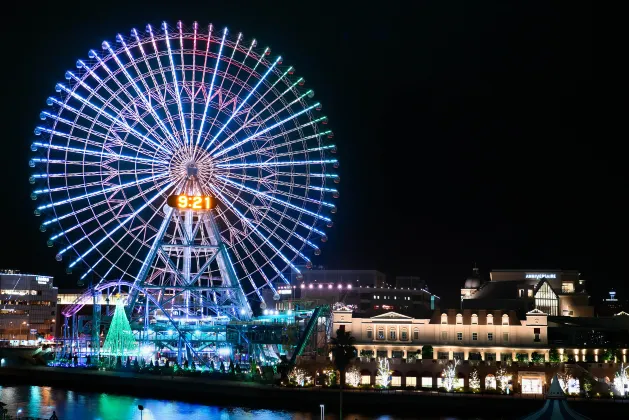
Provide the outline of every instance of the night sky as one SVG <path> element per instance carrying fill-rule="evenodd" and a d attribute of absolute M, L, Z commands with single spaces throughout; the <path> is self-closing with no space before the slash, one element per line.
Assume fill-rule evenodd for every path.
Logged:
<path fill-rule="evenodd" d="M 471 2 L 420 2 L 411 8 L 395 1 L 378 2 L 379 8 L 369 8 L 370 2 L 234 2 L 147 2 L 145 6 L 123 2 L 66 2 L 16 3 L 13 10 L 4 10 L 2 65 L 2 215 L 4 235 L 0 267 L 56 275 L 57 285 L 72 286 L 75 282 L 54 259 L 55 250 L 45 247 L 46 235 L 39 232 L 28 181 L 29 146 L 39 113 L 58 80 L 93 48 L 98 49 L 103 40 L 113 40 L 116 33 L 164 21 L 211 22 L 269 45 L 305 78 L 328 114 L 339 150 L 341 184 L 336 223 L 316 262 L 329 268 L 382 270 L 390 275 L 420 275 L 450 306 L 457 305 L 458 290 L 476 262 L 486 277 L 491 268 L 550 268 L 579 269 L 597 300 L 613 285 L 621 295 L 629 291 L 622 283 L 625 275 L 627 217 L 621 213 L 627 189 L 627 174 L 621 158 L 599 134 L 598 123 L 591 117 L 600 106 L 594 98 L 596 88 L 592 75 L 592 27 L 590 7 L 571 3 L 560 7 L 532 1 L 520 6 Z"/>

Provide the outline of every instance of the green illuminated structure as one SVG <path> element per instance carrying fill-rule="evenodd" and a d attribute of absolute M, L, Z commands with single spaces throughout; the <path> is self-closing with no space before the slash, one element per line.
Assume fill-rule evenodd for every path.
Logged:
<path fill-rule="evenodd" d="M 105 342 L 100 354 L 112 356 L 136 356 L 138 353 L 138 344 L 134 337 L 124 309 L 122 299 L 118 299 L 112 320 Z"/>

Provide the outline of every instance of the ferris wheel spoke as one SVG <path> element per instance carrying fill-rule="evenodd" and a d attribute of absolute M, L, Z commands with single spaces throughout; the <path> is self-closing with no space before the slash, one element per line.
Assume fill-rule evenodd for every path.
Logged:
<path fill-rule="evenodd" d="M 214 186 L 210 186 L 210 189 L 219 196 L 224 203 L 229 206 L 231 210 L 234 214 L 238 216 L 241 221 L 248 225 L 249 228 L 267 245 L 274 250 L 281 259 L 295 270 L 299 272 L 299 271 L 285 255 L 271 243 L 271 241 L 254 226 L 249 219 L 244 216 L 234 205 L 234 203 L 230 201 L 219 191 Z"/>
<path fill-rule="evenodd" d="M 234 60 L 235 53 L 238 51 L 238 46 L 242 38 L 242 34 L 239 32 L 236 43 L 232 48 L 232 52 L 230 57 L 227 61 L 227 66 L 223 73 L 226 76 L 229 74 L 229 70 L 231 65 Z M 210 127 L 207 131 L 207 135 L 203 139 L 200 145 L 202 148 L 206 139 L 209 135 L 213 129 L 216 118 L 210 123 Z M 225 80 L 227 77 L 222 77 L 218 88 L 217 93 L 223 91 L 223 87 Z M 221 113 L 221 105 L 220 102 L 218 108 L 217 113 Z M 239 67 L 237 75 L 240 71 Z M 232 85 L 234 83 L 232 80 Z"/>
<path fill-rule="evenodd" d="M 154 120 L 159 126 L 165 136 L 165 138 L 169 140 L 171 144 L 176 146 L 177 142 L 173 134 L 169 131 L 156 111 L 150 102 L 150 89 L 144 78 L 140 77 L 140 78 L 145 90 L 146 96 L 141 90 L 133 78 L 129 73 L 116 53 L 106 41 L 104 44 L 118 66 L 125 76 L 128 82 L 131 84 L 137 95 L 143 103 L 146 108 L 150 113 Z M 135 60 L 124 39 L 119 33 L 116 38 L 122 45 L 137 74 L 142 75 Z"/>
<path fill-rule="evenodd" d="M 283 230 L 288 236 L 292 236 L 298 239 L 305 244 L 309 245 L 314 249 L 319 249 L 317 246 L 300 235 L 293 230 L 288 229 L 277 220 L 272 219 L 263 215 L 259 214 L 254 223 L 258 226 L 262 226 L 269 235 L 275 238 L 280 242 L 285 242 L 287 247 L 306 262 L 310 262 L 310 259 L 295 248 L 287 241 L 274 232 L 278 229 Z M 238 196 L 224 189 L 223 192 L 234 200 L 234 203 L 239 202 L 244 207 L 248 209 L 253 213 L 258 213 L 257 209 L 250 203 Z M 268 220 L 272 227 L 269 227 L 265 222 Z M 270 208 L 270 206 L 264 208 L 266 209 Z"/>
<path fill-rule="evenodd" d="M 43 210 L 49 208 L 55 207 L 98 195 L 101 194 L 121 190 L 127 187 L 132 186 L 136 186 L 149 181 L 165 177 L 167 175 L 162 174 L 140 179 L 142 180 L 136 180 L 122 184 L 116 185 L 100 190 L 63 200 L 44 205 L 38 207 L 38 210 Z"/>
<path fill-rule="evenodd" d="M 218 168 L 236 169 L 245 168 L 267 168 L 287 166 L 315 165 L 333 164 L 338 162 L 337 159 L 325 159 L 323 160 L 317 160 L 295 161 L 281 161 L 277 162 L 275 161 L 259 162 L 237 163 L 223 163 L 215 165 Z"/>
<path fill-rule="evenodd" d="M 72 132 L 77 131 L 85 133 L 85 137 L 73 135 L 54 129 L 55 135 L 71 141 L 75 141 L 96 147 L 100 147 L 105 148 L 104 144 L 109 141 L 113 147 L 117 147 L 121 146 L 135 152 L 146 156 L 150 156 L 156 153 L 152 153 L 141 148 L 124 141 L 113 132 L 113 136 L 109 136 L 96 130 L 84 126 L 68 120 L 57 115 L 45 111 L 40 114 L 40 118 L 45 120 L 49 118 L 57 122 L 68 126 Z M 87 116 L 83 116 L 86 120 L 108 132 L 109 127 L 99 121 Z M 44 127 L 37 127 L 37 129 L 43 130 L 47 130 L 48 133 L 53 131 Z M 92 136 L 96 137 L 102 141 L 87 138 Z M 72 109 L 76 114 L 77 110 Z"/>
<path fill-rule="evenodd" d="M 84 235 L 77 240 L 73 242 L 69 245 L 58 252 L 58 255 L 62 255 L 66 252 L 71 249 L 76 249 L 76 246 L 82 242 L 87 239 L 88 243 L 92 243 L 91 236 L 94 235 L 102 230 L 107 226 L 119 220 L 115 217 L 112 217 L 90 232 L 83 231 Z M 93 246 L 92 249 L 93 249 L 123 226 L 126 222 L 123 224 L 119 224 L 118 226 L 108 233 L 106 237 L 101 240 L 98 244 Z M 155 186 L 145 192 L 149 192 L 158 188 L 163 184 Z M 127 218 L 127 221 L 134 217 L 135 217 L 133 213 L 132 215 Z M 75 264 L 83 258 L 79 257 L 74 263 Z M 146 206 L 151 203 L 146 202 L 145 205 Z M 138 212 L 142 210 L 143 209 L 139 209 Z M 72 268 L 72 265 L 69 267 Z"/>
<path fill-rule="evenodd" d="M 101 258 L 92 265 L 89 268 L 80 278 L 83 279 L 91 272 L 115 249 L 122 249 L 121 243 L 128 235 L 132 235 L 133 230 L 129 229 L 116 241 L 114 242 L 113 246 L 109 247 L 105 253 L 101 253 Z M 130 256 L 128 252 L 131 246 L 135 245 L 137 238 L 134 238 L 135 240 L 129 241 L 129 245 L 121 252 L 119 257 L 115 264 L 110 261 L 112 267 L 116 265 L 124 255 L 129 255 L 132 259 L 138 259 L 138 254 L 142 251 L 138 251 L 134 256 Z M 146 223 L 144 229 L 150 226 L 151 221 L 156 217 L 158 213 L 154 212 Z M 124 269 L 123 274 L 128 274 Z"/>
<path fill-rule="evenodd" d="M 171 73 L 173 78 L 174 88 L 179 114 L 182 133 L 184 140 L 185 144 L 189 144 L 188 134 L 187 129 L 185 124 L 185 120 L 181 98 L 178 79 L 177 80 L 176 68 L 170 44 L 170 37 L 168 31 L 168 26 L 166 22 L 163 22 L 162 26 L 165 36 L 170 66 L 171 66 Z M 184 74 L 185 63 L 183 62 L 181 63 L 182 69 L 182 74 Z"/>
<path fill-rule="evenodd" d="M 109 75 L 109 79 L 104 80 L 97 76 L 94 71 L 81 60 L 78 61 L 82 66 L 99 84 L 98 88 L 104 89 L 112 98 L 116 98 L 121 105 L 123 110 L 132 106 L 137 107 L 136 98 L 121 83 L 117 76 L 94 50 L 90 50 L 90 55 L 94 57 L 100 65 Z M 105 41 L 102 46 L 109 51 L 112 57 L 136 92 L 137 96 L 142 102 L 145 108 L 152 116 L 162 129 L 163 124 L 151 105 L 146 100 L 134 80 L 120 61 L 118 56 L 112 49 L 109 43 Z M 107 101 L 92 88 L 86 84 L 72 73 L 67 71 L 68 75 L 102 102 L 109 105 L 109 108 L 113 110 L 118 114 L 124 113 L 116 108 Z M 112 80 L 125 95 L 129 99 L 126 104 L 107 84 L 107 80 Z M 152 129 L 137 112 L 131 114 L 132 119 L 140 124 L 147 132 L 151 132 Z M 162 132 L 165 134 L 165 139 L 160 136 L 155 137 L 164 145 L 168 139 L 173 144 L 173 135 L 166 130 Z"/>
<path fill-rule="evenodd" d="M 289 202 L 280 199 L 276 197 L 254 189 L 228 179 L 222 176 L 217 176 L 217 178 L 223 181 L 227 184 L 232 186 L 239 190 L 247 192 L 255 196 L 260 197 L 292 209 L 315 218 L 327 221 L 332 221 L 327 217 L 298 206 Z M 325 205 L 327 204 L 334 208 L 334 205 L 327 203 L 315 200 L 313 201 L 321 205 Z"/>
<path fill-rule="evenodd" d="M 303 79 L 300 78 L 290 86 L 286 90 L 276 97 L 262 109 L 253 116 L 247 116 L 243 124 L 238 129 L 233 132 L 212 150 L 220 150 L 227 142 L 233 138 L 242 130 L 251 127 L 251 121 L 255 121 L 261 114 L 274 105 L 277 101 L 282 99 L 285 95 L 293 90 Z M 291 67 L 266 90 L 251 107 L 252 111 L 255 107 L 268 93 L 272 91 L 279 82 L 283 80 L 286 75 L 291 71 L 292 67 Z M 266 119 L 262 122 L 268 121 Z"/>
<path fill-rule="evenodd" d="M 212 75 L 210 87 L 207 94 L 205 106 L 198 132 L 197 136 L 196 145 L 199 145 L 201 139 L 204 126 L 213 91 L 213 88 L 218 70 L 218 68 L 220 61 L 227 34 L 227 28 L 224 28 L 223 34 L 218 54 L 216 60 L 214 71 Z M 208 45 L 210 41 L 208 36 Z"/>
<path fill-rule="evenodd" d="M 101 239 L 89 248 L 86 252 L 82 254 L 72 262 L 69 266 L 70 268 L 74 267 L 77 263 L 81 261 L 93 251 L 97 247 L 125 225 L 158 198 L 163 196 L 164 192 L 174 184 L 171 182 L 157 193 L 153 197 L 140 207 L 134 212 L 120 223 L 120 224 L 110 231 Z"/>
<path fill-rule="evenodd" d="M 48 148 L 46 149 L 62 151 L 69 153 L 74 153 L 87 156 L 94 156 L 96 157 L 113 159 L 135 163 L 154 164 L 163 164 L 167 166 L 168 162 L 161 160 L 150 159 L 108 152 L 70 147 L 40 142 L 33 142 L 32 144 L 37 147 Z M 62 133 L 42 128 L 38 128 L 43 132 L 48 132 L 54 136 L 65 137 Z"/>
<path fill-rule="evenodd" d="M 129 133 L 134 135 L 155 147 L 157 149 L 163 150 L 168 155 L 171 151 L 152 139 L 142 134 L 122 120 L 110 114 L 104 109 L 93 104 L 88 100 L 79 95 L 59 83 L 57 86 L 62 90 L 89 108 L 103 116 L 115 124 L 124 129 Z"/>
<path fill-rule="evenodd" d="M 329 130 L 307 136 L 294 138 L 290 140 L 279 143 L 273 143 L 273 140 L 282 137 L 282 138 L 295 131 L 299 131 L 309 126 L 311 126 L 327 118 L 328 117 L 324 117 L 282 132 L 279 134 L 265 138 L 266 142 L 272 144 L 269 146 L 264 146 L 234 155 L 228 155 L 214 161 L 216 163 L 224 163 L 238 159 L 242 159 L 248 156 L 259 154 L 271 153 L 278 149 L 301 143 L 305 144 L 309 140 L 317 139 L 318 141 L 323 136 L 329 135 L 332 132 Z M 335 146 L 326 146 L 327 148 L 331 149 Z M 299 151 L 295 153 L 303 153 L 303 151 Z"/>
<path fill-rule="evenodd" d="M 281 60 L 281 56 L 278 56 L 277 58 L 264 74 L 258 81 L 249 93 L 237 107 L 228 119 L 222 126 L 220 130 L 216 133 L 209 143 L 205 148 L 209 149 L 223 131 L 229 124 L 247 102 L 251 96 L 255 93 L 259 86 L 265 81 L 267 76 L 274 70 L 276 66 Z M 243 86 L 247 84 L 251 76 L 251 75 L 262 61 L 264 54 L 262 54 L 259 59 L 254 68 L 245 82 L 244 82 Z M 242 92 L 243 87 L 242 86 L 237 96 Z"/>
<path fill-rule="evenodd" d="M 133 36 L 136 41 L 138 49 L 139 49 L 145 66 L 150 69 L 149 59 L 146 54 L 141 40 L 138 33 L 134 27 L 131 32 Z M 168 109 L 165 98 L 165 91 L 163 97 L 159 89 L 160 85 L 154 75 L 153 72 L 149 72 L 152 81 L 159 94 L 156 99 L 164 110 Z M 173 134 L 173 142 L 177 145 L 178 139 L 176 142 L 174 139 L 177 135 L 177 130 L 171 117 L 166 119 L 171 127 L 171 131 L 165 130 Z M 147 90 L 148 98 L 149 102 L 151 98 L 150 90 Z M 146 77 L 142 77 L 143 83 L 146 83 Z M 142 74 L 141 73 L 138 68 L 138 74 Z"/>
<path fill-rule="evenodd" d="M 310 190 L 333 193 L 338 192 L 338 190 L 333 188 L 319 187 L 320 186 L 299 184 L 294 182 L 281 181 L 277 179 L 273 178 L 268 178 L 251 176 L 238 173 L 227 172 L 222 174 L 224 176 L 229 178 L 236 179 L 243 181 L 247 181 L 254 182 L 266 185 L 281 186 L 292 188 L 297 188 L 299 189 Z"/>
<path fill-rule="evenodd" d="M 210 152 L 215 159 L 242 145 L 256 138 L 258 138 L 264 134 L 298 117 L 303 114 L 312 110 L 320 106 L 318 102 L 317 104 L 308 107 L 274 124 L 269 127 L 258 132 L 236 143 L 231 146 L 214 153 L 216 150 L 216 148 Z"/>

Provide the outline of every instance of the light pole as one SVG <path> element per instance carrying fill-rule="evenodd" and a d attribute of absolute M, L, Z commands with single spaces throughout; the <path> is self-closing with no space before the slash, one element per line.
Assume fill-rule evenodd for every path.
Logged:
<path fill-rule="evenodd" d="M 144 408 L 143 405 L 138 405 L 138 408 L 140 412 L 141 416 L 141 420 L 142 420 L 143 416 L 143 412 Z"/>

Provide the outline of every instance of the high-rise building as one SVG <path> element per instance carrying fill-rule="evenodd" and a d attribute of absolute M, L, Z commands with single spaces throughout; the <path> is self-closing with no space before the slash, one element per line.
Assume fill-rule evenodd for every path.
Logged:
<path fill-rule="evenodd" d="M 50 335 L 54 334 L 55 321 L 57 308 L 57 288 L 53 286 L 53 278 L 45 275 L 23 274 L 15 270 L 2 270 L 0 274 L 0 340 L 14 345 L 23 344 L 28 341 L 35 341 L 38 335 Z"/>

